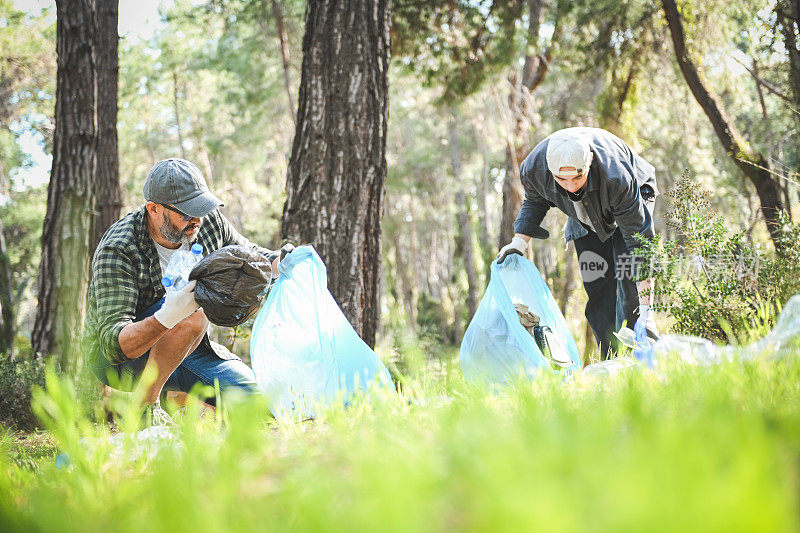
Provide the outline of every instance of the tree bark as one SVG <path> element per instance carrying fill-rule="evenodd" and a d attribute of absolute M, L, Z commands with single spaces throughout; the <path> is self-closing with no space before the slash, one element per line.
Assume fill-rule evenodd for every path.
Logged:
<path fill-rule="evenodd" d="M 777 3 L 776 8 L 777 21 L 780 26 L 781 33 L 784 39 L 784 45 L 787 51 L 789 59 L 788 76 L 792 94 L 791 112 L 799 129 L 800 127 L 800 0 L 782 0 Z M 783 187 L 786 201 L 786 213 L 791 219 L 791 197 L 787 187 Z M 800 173 L 800 162 L 796 166 L 796 170 Z"/>
<path fill-rule="evenodd" d="M 783 209 L 780 186 L 773 178 L 769 169 L 769 163 L 763 155 L 753 150 L 741 136 L 727 115 L 720 101 L 712 91 L 705 77 L 697 67 L 687 47 L 682 19 L 675 0 L 662 0 L 662 5 L 673 43 L 678 64 L 690 90 L 710 121 L 727 154 L 754 186 L 759 197 L 762 212 L 775 247 L 780 248 L 777 212 Z"/>
<path fill-rule="evenodd" d="M 15 329 L 14 299 L 12 285 L 12 272 L 10 263 L 6 248 L 2 220 L 0 220 L 0 353 L 5 353 L 9 356 L 9 360 L 13 361 L 14 357 L 13 344 Z"/>
<path fill-rule="evenodd" d="M 556 24 L 550 46 L 541 54 L 526 53 L 522 72 L 514 71 L 510 77 L 511 91 L 508 98 L 509 108 L 511 112 L 510 123 L 511 131 L 507 139 L 506 162 L 506 171 L 502 188 L 502 199 L 503 203 L 498 241 L 500 247 L 508 243 L 514 235 L 513 224 L 521 208 L 524 197 L 524 191 L 520 180 L 519 167 L 527 152 L 527 147 L 524 142 L 524 137 L 528 132 L 533 109 L 530 95 L 539 87 L 546 77 L 552 57 L 552 44 L 560 38 L 559 24 Z M 528 0 L 529 22 L 526 40 L 533 45 L 538 42 L 541 25 L 544 13 L 544 2 L 540 0 Z"/>
<path fill-rule="evenodd" d="M 99 71 L 113 64 L 99 55 L 111 52 L 108 39 L 99 35 L 109 27 L 98 28 L 98 19 L 106 26 L 117 7 L 104 4 L 113 0 L 57 0 L 57 79 L 53 160 L 48 191 L 47 209 L 42 232 L 42 255 L 38 281 L 38 307 L 32 335 L 33 352 L 40 358 L 51 354 L 57 356 L 63 371 L 69 371 L 79 359 L 81 330 L 85 313 L 93 235 L 97 219 L 97 194 L 104 186 L 101 182 L 99 149 L 107 143 L 99 138 L 108 133 L 108 126 L 115 118 L 100 116 L 113 107 L 99 102 L 109 95 L 99 92 L 108 90 L 107 79 Z M 118 25 L 113 21 L 114 37 Z"/>
<path fill-rule="evenodd" d="M 175 69 L 172 74 L 173 80 L 173 107 L 177 132 L 178 140 L 181 156 L 181 158 L 186 159 L 186 154 L 184 146 L 184 139 L 180 117 L 179 96 L 179 83 L 177 70 Z M 176 69 L 179 67 L 175 66 Z"/>
<path fill-rule="evenodd" d="M 800 124 L 800 116 L 797 115 L 800 111 L 800 0 L 782 0 L 777 3 L 776 8 L 777 20 L 780 26 L 781 33 L 784 39 L 784 45 L 787 51 L 789 59 L 789 85 L 791 86 L 794 101 L 796 118 Z"/>
<path fill-rule="evenodd" d="M 473 236 L 467 200 L 461 180 L 461 157 L 455 116 L 451 116 L 449 138 L 454 181 L 457 189 L 455 198 L 457 214 L 457 219 L 462 239 L 462 256 L 467 277 L 468 285 L 467 297 L 468 321 L 472 318 L 477 307 L 477 277 L 475 263 L 475 255 L 473 245 Z"/>
<path fill-rule="evenodd" d="M 498 234 L 498 248 L 510 242 L 514 234 L 513 225 L 522 206 L 524 198 L 524 193 L 519 170 L 519 166 L 521 162 L 520 155 L 513 142 L 508 142 L 506 153 L 506 170 L 502 186 L 502 198 L 501 221 L 500 228 Z"/>
<path fill-rule="evenodd" d="M 91 246 L 91 254 L 107 229 L 119 219 L 122 202 L 122 198 L 119 180 L 119 167 L 117 125 L 118 99 L 118 0 L 98 0 L 96 21 L 98 44 L 97 65 L 98 107 L 97 186 L 96 190 L 97 200 L 97 216 L 93 223 Z"/>
<path fill-rule="evenodd" d="M 574 244 L 571 240 L 566 246 L 565 255 L 565 269 L 563 285 L 559 297 L 559 309 L 564 313 L 566 313 L 566 309 L 575 286 L 574 280 L 575 272 L 575 267 L 577 260 L 573 252 L 574 250 Z"/>
<path fill-rule="evenodd" d="M 406 315 L 407 328 L 411 331 L 415 331 L 417 315 L 416 310 L 416 300 L 414 292 L 414 286 L 411 282 L 411 277 L 409 269 L 408 261 L 405 256 L 403 244 L 397 236 L 394 244 L 396 264 L 396 277 L 400 283 L 402 294 L 402 301 Z"/>
<path fill-rule="evenodd" d="M 272 11 L 275 21 L 281 54 L 283 71 L 284 84 L 289 104 L 289 113 L 291 116 L 292 122 L 296 127 L 295 108 L 294 100 L 292 96 L 290 74 L 290 56 L 287 33 L 285 27 L 283 15 L 279 4 L 277 0 L 271 0 Z"/>
<path fill-rule="evenodd" d="M 477 191 L 477 199 L 479 219 L 479 240 L 481 248 L 481 257 L 491 257 L 494 251 L 490 249 L 490 241 L 489 217 L 487 205 L 487 199 L 490 193 L 489 178 L 489 171 L 488 150 L 483 141 L 481 142 L 482 154 L 482 166 L 481 179 Z"/>
<path fill-rule="evenodd" d="M 310 0 L 307 5 L 305 35 L 303 41 L 303 60 L 296 129 L 289 166 L 281 232 L 283 238 L 313 244 L 328 267 L 329 288 L 345 314 L 368 345 L 374 346 L 379 316 L 379 278 L 381 259 L 381 232 L 380 228 L 386 171 L 386 134 L 388 107 L 388 85 L 390 0 L 355 0 L 346 4 L 329 0 Z"/>
<path fill-rule="evenodd" d="M 453 323 L 452 332 L 445 340 L 446 343 L 450 345 L 457 345 L 461 340 L 463 336 L 462 334 L 461 311 L 460 302 L 458 298 L 454 297 L 452 283 L 445 282 L 446 289 L 448 298 L 452 304 L 453 312 Z"/>

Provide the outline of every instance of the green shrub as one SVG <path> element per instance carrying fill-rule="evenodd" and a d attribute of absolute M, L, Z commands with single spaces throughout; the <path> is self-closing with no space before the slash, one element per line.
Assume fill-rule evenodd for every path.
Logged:
<path fill-rule="evenodd" d="M 19 430 L 28 431 L 38 427 L 38 422 L 31 409 L 31 387 L 44 385 L 44 364 L 36 359 L 19 357 L 11 361 L 7 355 L 3 354 L 0 357 L 0 426 Z"/>
<path fill-rule="evenodd" d="M 653 242 L 644 242 L 643 253 L 647 264 L 646 273 L 656 278 L 656 309 L 667 313 L 675 318 L 674 332 L 698 336 L 718 341 L 748 342 L 770 330 L 780 307 L 794 294 L 800 291 L 800 226 L 791 222 L 785 214 L 779 213 L 780 247 L 775 251 L 767 251 L 767 246 L 752 242 L 746 230 L 735 232 L 729 230 L 724 219 L 710 207 L 710 193 L 689 177 L 688 171 L 666 195 L 670 201 L 672 209 L 665 216 L 665 223 L 676 231 L 676 239 L 665 239 L 659 235 Z"/>

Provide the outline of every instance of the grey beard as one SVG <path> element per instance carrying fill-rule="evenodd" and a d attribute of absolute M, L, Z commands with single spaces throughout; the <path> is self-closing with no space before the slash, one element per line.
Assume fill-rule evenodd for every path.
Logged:
<path fill-rule="evenodd" d="M 162 236 L 169 242 L 177 244 L 192 244 L 197 236 L 191 239 L 182 231 L 168 219 L 166 213 L 164 213 L 162 219 L 163 224 L 160 229 Z"/>

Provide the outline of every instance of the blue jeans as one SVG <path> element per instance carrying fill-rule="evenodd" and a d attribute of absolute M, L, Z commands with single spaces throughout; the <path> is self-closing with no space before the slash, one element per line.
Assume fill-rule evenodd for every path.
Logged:
<path fill-rule="evenodd" d="M 219 383 L 220 389 L 237 388 L 248 393 L 255 393 L 257 390 L 253 371 L 237 356 L 219 344 L 211 342 L 206 333 L 196 349 L 186 357 L 167 379 L 163 390 L 190 392 L 197 383 L 214 387 L 215 381 Z M 90 363 L 91 369 L 102 383 L 120 390 L 131 391 L 138 381 L 148 360 L 149 350 L 140 357 L 114 365 L 101 355 Z M 162 299 L 136 316 L 136 322 L 151 316 L 164 304 Z M 214 398 L 210 398 L 209 403 L 214 403 Z"/>

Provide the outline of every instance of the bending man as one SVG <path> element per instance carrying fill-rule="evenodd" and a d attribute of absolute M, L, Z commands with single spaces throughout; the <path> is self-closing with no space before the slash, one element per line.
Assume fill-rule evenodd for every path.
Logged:
<path fill-rule="evenodd" d="M 545 239 L 550 235 L 540 224 L 550 207 L 557 207 L 569 217 L 564 231 L 566 242 L 574 241 L 588 300 L 585 315 L 599 344 L 602 358 L 609 357 L 614 332 L 626 321 L 630 328 L 639 317 L 644 317 L 649 337 L 659 337 L 651 306 L 652 280 L 636 281 L 639 262 L 634 252 L 641 244 L 634 235 L 649 239 L 654 238 L 653 219 L 654 200 L 658 193 L 653 166 L 634 152 L 625 142 L 609 132 L 598 128 L 578 127 L 557 131 L 537 145 L 521 164 L 520 174 L 526 197 L 514 225 L 515 235 L 510 243 L 502 248 L 496 258 L 500 264 L 511 253 L 523 254 L 532 237 Z"/>

